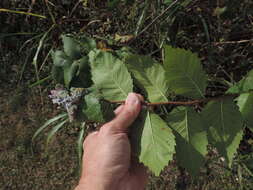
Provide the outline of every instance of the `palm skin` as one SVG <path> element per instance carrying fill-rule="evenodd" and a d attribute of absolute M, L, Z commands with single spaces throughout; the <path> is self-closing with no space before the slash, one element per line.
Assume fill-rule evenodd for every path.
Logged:
<path fill-rule="evenodd" d="M 147 181 L 147 174 L 145 168 L 131 157 L 131 148 L 127 133 L 129 127 L 137 117 L 141 109 L 141 104 L 142 98 L 139 94 L 130 93 L 127 98 L 126 103 L 115 110 L 116 117 L 111 122 L 107 123 L 100 128 L 100 130 L 92 133 L 84 140 L 84 150 L 82 174 L 79 184 L 76 188 L 76 190 L 140 190 L 145 188 Z"/>

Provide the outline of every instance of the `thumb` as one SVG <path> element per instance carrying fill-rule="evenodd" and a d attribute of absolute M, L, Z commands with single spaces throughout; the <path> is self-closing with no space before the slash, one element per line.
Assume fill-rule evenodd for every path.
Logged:
<path fill-rule="evenodd" d="M 128 128 L 134 121 L 137 117 L 140 112 L 141 108 L 141 104 L 142 98 L 140 95 L 133 93 L 129 93 L 125 102 L 125 104 L 123 107 L 117 115 L 111 122 L 107 123 L 108 126 L 112 129 L 119 133 L 126 132 L 127 132 Z"/>

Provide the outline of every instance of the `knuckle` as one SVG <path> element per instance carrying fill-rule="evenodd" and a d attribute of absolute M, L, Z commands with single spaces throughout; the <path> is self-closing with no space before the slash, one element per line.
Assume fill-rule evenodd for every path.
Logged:
<path fill-rule="evenodd" d="M 115 126 L 112 126 L 115 124 L 112 123 L 107 123 L 105 124 L 101 127 L 99 131 L 101 131 L 99 132 L 103 134 L 107 134 L 112 130 L 110 129 Z"/>
<path fill-rule="evenodd" d="M 128 119 L 129 118 L 135 117 L 135 110 L 131 109 L 126 109 L 125 111 L 125 115 Z"/>
<path fill-rule="evenodd" d="M 96 135 L 97 137 L 97 132 L 93 132 L 89 134 L 85 139 L 83 143 L 83 147 L 87 146 L 91 141 L 95 140 Z"/>
<path fill-rule="evenodd" d="M 118 138 L 123 139 L 128 139 L 128 135 L 125 133 L 121 133 L 117 134 L 118 136 Z"/>

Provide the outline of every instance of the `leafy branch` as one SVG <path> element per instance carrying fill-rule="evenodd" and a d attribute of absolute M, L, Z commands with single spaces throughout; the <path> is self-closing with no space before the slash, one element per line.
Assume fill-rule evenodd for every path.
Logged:
<path fill-rule="evenodd" d="M 173 105 L 178 106 L 169 111 L 165 106 L 163 113 L 148 109 L 144 109 L 134 124 L 129 134 L 133 152 L 151 171 L 158 175 L 167 164 L 172 160 L 174 153 L 180 166 L 184 168 L 193 175 L 197 175 L 204 163 L 208 143 L 216 148 L 230 168 L 243 135 L 243 131 L 246 126 L 253 131 L 253 69 L 240 81 L 229 88 L 224 95 L 212 97 L 206 97 L 207 80 L 209 76 L 206 75 L 198 56 L 190 51 L 165 45 L 164 50 L 165 57 L 162 65 L 151 57 L 133 53 L 133 50 L 126 48 L 115 50 L 103 48 L 99 50 L 95 40 L 84 36 L 75 37 L 68 35 L 62 35 L 63 50 L 56 50 L 52 55 L 54 64 L 52 70 L 52 75 L 56 82 L 64 86 L 53 91 L 53 102 L 64 107 L 68 113 L 56 117 L 45 123 L 35 134 L 33 140 L 46 128 L 52 124 L 56 124 L 49 133 L 48 144 L 52 136 L 66 124 L 67 120 L 85 124 L 103 123 L 109 121 L 114 117 L 113 104 L 124 104 L 127 94 L 137 89 L 147 100 L 141 103 L 146 106 Z M 80 158 L 82 136 L 84 135 L 84 126 L 82 126 L 78 140 Z M 175 96 L 190 99 L 187 101 L 171 101 Z M 201 105 L 202 109 L 200 113 L 188 106 Z"/>
<path fill-rule="evenodd" d="M 146 102 L 142 102 L 142 105 L 147 106 L 153 106 L 170 105 L 174 105 L 181 106 L 179 105 L 185 106 L 189 106 L 198 105 L 204 103 L 206 103 L 210 101 L 217 101 L 221 100 L 221 101 L 227 98 L 233 98 L 239 96 L 239 94 L 227 94 L 225 95 L 216 97 L 212 97 L 203 99 L 187 101 L 174 101 L 160 102 L 152 103 Z M 124 101 L 113 101 L 105 100 L 107 101 L 114 104 L 123 104 L 126 102 Z"/>

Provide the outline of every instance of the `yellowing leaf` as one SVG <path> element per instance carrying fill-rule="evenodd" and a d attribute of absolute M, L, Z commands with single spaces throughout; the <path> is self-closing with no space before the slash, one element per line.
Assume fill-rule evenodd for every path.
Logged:
<path fill-rule="evenodd" d="M 121 35 L 115 34 L 115 38 L 114 36 L 115 41 L 122 43 L 126 43 L 133 39 L 134 37 L 134 35 Z"/>
<path fill-rule="evenodd" d="M 103 51 L 114 51 L 112 49 L 107 47 L 106 43 L 102 41 L 99 41 L 97 44 L 97 49 L 99 49 Z"/>
<path fill-rule="evenodd" d="M 84 7 L 87 7 L 88 5 L 88 0 L 81 0 L 82 3 Z"/>

